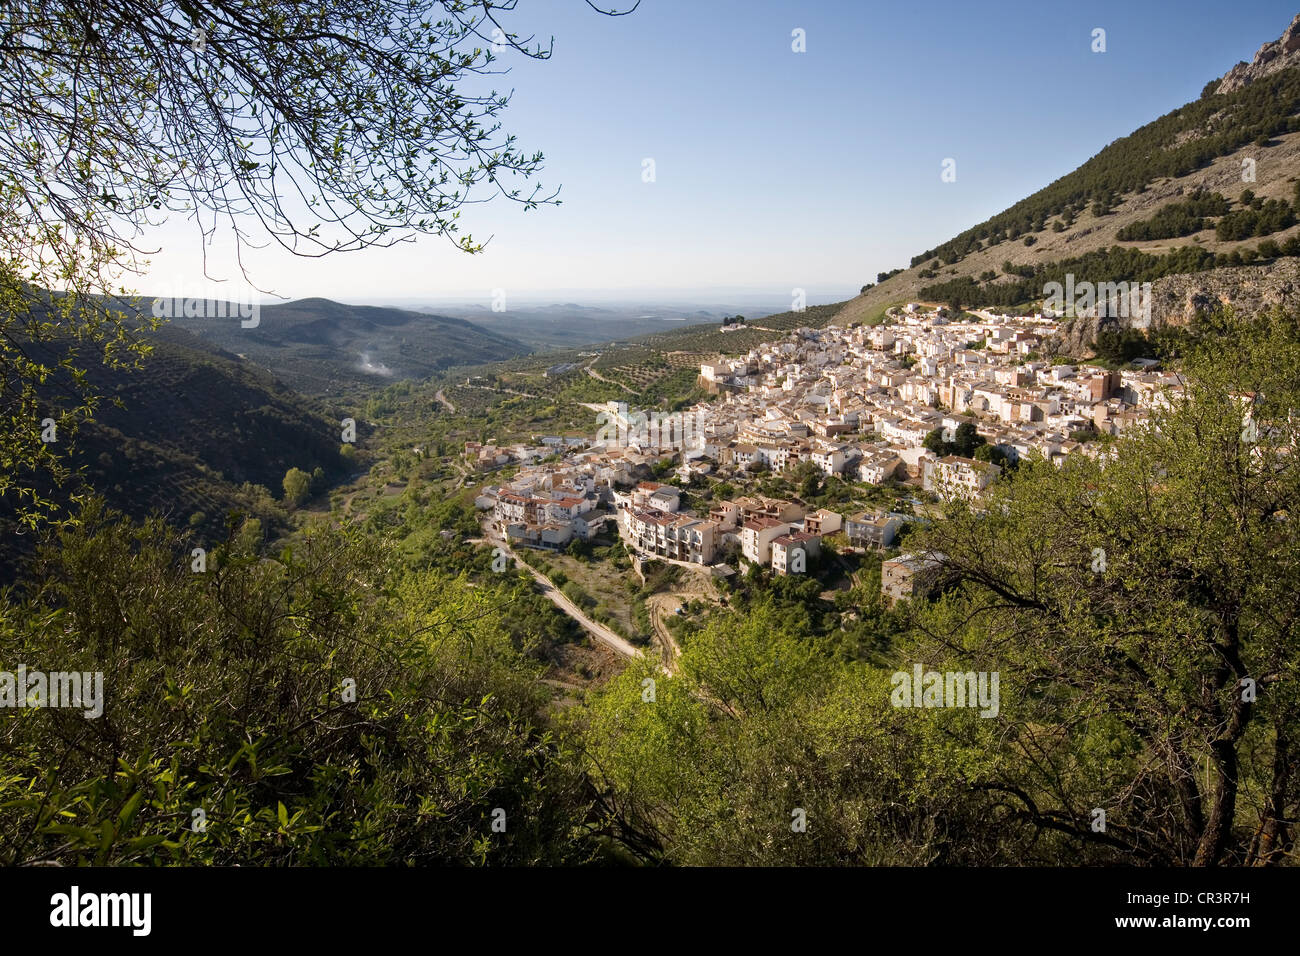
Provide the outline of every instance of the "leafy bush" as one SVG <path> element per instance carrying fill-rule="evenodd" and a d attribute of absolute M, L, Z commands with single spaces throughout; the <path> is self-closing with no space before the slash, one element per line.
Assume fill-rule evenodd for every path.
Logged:
<path fill-rule="evenodd" d="M 266 865 L 309 864 L 559 863 L 585 860 L 593 850 L 573 835 L 585 810 L 570 752 L 535 717 L 543 701 L 529 666 L 496 623 L 505 611 L 497 600 L 433 572 L 405 574 L 394 568 L 382 542 L 355 529 L 307 535 L 297 548 L 264 558 L 234 542 L 211 553 L 207 574 L 191 573 L 186 545 L 158 519 L 135 527 L 93 504 L 44 551 L 34 592 L 0 607 L 0 661 L 4 666 L 103 672 L 103 715 L 93 720 L 67 709 L 6 709 L 0 720 L 0 863 L 113 864 L 136 862 Z M 510 824 L 504 834 L 491 831 L 494 808 L 504 808 Z"/>

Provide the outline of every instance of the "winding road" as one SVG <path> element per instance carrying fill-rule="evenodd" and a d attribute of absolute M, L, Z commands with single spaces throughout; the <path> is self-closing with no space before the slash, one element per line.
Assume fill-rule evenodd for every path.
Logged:
<path fill-rule="evenodd" d="M 590 618 L 556 587 L 546 575 L 528 565 L 501 539 L 489 533 L 482 541 L 495 547 L 500 547 L 515 560 L 517 566 L 528 571 L 540 585 L 543 594 L 584 629 L 595 639 L 622 655 L 628 657 L 642 657 L 643 652 L 606 626 Z"/>

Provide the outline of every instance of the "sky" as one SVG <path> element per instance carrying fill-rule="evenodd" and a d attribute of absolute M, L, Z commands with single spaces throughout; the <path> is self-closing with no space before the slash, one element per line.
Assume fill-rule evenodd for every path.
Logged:
<path fill-rule="evenodd" d="M 1088 0 L 646 0 L 628 17 L 603 17 L 581 0 L 522 0 L 505 22 L 516 32 L 554 38 L 553 57 L 538 62 L 507 51 L 497 65 L 511 68 L 493 84 L 514 97 L 499 119 L 524 150 L 544 152 L 543 185 L 561 187 L 561 205 L 528 211 L 503 199 L 465 208 L 462 225 L 477 239 L 492 238 L 485 251 L 471 257 L 436 235 L 401 246 L 308 259 L 271 246 L 244 252 L 255 285 L 288 299 L 321 296 L 352 303 L 449 300 L 644 301 L 805 292 L 810 304 L 855 295 L 860 286 L 1071 171 L 1110 142 L 1200 95 L 1203 85 L 1284 32 L 1299 8 L 1272 0 Z M 202 251 L 195 225 L 175 217 L 143 240 L 159 250 L 138 289 L 153 294 L 203 276 Z M 220 234 L 208 250 L 209 276 L 238 281 L 229 235 Z M 1105 30 L 1105 52 L 1093 52 L 1095 29 Z M 954 160 L 955 181 L 943 180 L 944 160 Z M 645 161 L 654 163 L 654 182 L 645 182 Z"/>

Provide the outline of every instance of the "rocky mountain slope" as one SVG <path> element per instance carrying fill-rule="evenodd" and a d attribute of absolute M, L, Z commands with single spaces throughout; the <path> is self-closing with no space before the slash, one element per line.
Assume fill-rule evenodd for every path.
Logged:
<path fill-rule="evenodd" d="M 1243 61 L 1234 66 L 1216 87 L 1216 92 L 1220 94 L 1232 93 L 1262 78 L 1283 70 L 1300 66 L 1300 15 L 1298 15 L 1278 40 L 1264 44 L 1249 64 Z"/>
<path fill-rule="evenodd" d="M 1155 298 L 1152 319 L 1156 325 L 1186 323 L 1199 307 L 1232 300 L 1243 306 L 1290 301 L 1294 269 L 1289 260 L 1300 251 L 1300 20 L 1298 16 L 1278 40 L 1265 44 L 1250 64 L 1241 63 L 1220 80 L 1209 82 L 1201 98 L 1110 144 L 1078 169 L 981 224 L 914 259 L 908 267 L 867 287 L 836 314 L 835 322 L 875 321 L 889 307 L 910 301 L 941 302 L 959 307 L 1041 303 L 1043 284 L 1073 271 L 1076 281 L 1152 281 Z M 1184 209 L 1192 198 L 1209 194 L 1221 196 L 1226 209 L 1200 220 L 1201 228 L 1173 229 L 1160 238 L 1133 238 Z M 1232 230 L 1223 220 L 1267 216 L 1266 210 L 1280 211 L 1273 224 Z M 1188 273 L 1212 273 L 1192 280 Z"/>

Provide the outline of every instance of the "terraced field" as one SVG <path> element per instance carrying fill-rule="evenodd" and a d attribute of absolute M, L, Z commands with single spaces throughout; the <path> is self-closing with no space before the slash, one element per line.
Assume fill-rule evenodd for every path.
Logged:
<path fill-rule="evenodd" d="M 625 345 L 623 346 L 612 346 L 603 351 L 600 356 L 591 363 L 592 368 L 602 373 L 608 370 L 650 362 L 660 357 L 660 349 L 637 345 Z"/>
<path fill-rule="evenodd" d="M 732 332 L 723 332 L 716 326 L 704 326 L 653 335 L 640 340 L 640 344 L 657 352 L 686 351 L 736 355 L 741 354 L 773 338 L 773 332 L 749 328 Z"/>
<path fill-rule="evenodd" d="M 448 386 L 443 391 L 447 398 L 457 408 L 457 413 L 469 416 L 482 415 L 511 396 L 507 394 L 482 388 L 472 388 L 461 386 Z"/>
<path fill-rule="evenodd" d="M 770 316 L 755 320 L 750 324 L 757 327 L 790 331 L 801 327 L 822 328 L 829 324 L 836 314 L 842 307 L 843 302 L 829 305 L 811 306 L 800 312 L 788 312 Z"/>
<path fill-rule="evenodd" d="M 602 372 L 606 377 L 623 383 L 639 393 L 670 373 L 671 369 L 663 360 L 651 360 L 653 361 L 617 366 Z"/>
<path fill-rule="evenodd" d="M 582 350 L 551 351 L 518 357 L 492 364 L 451 369 L 436 381 L 446 383 L 446 395 L 459 409 L 463 401 L 470 413 L 481 413 L 495 407 L 511 393 L 524 393 L 563 409 L 571 403 L 593 403 L 612 400 L 678 407 L 707 397 L 697 386 L 699 364 L 725 355 L 737 356 L 800 327 L 821 328 L 829 324 L 844 305 L 840 303 L 782 313 L 755 320 L 753 326 L 725 333 L 715 324 L 689 326 Z M 484 388 L 464 389 L 464 383 L 477 375 L 486 386 L 507 391 L 495 393 Z M 546 376 L 547 369 L 570 363 L 578 367 L 559 376 Z"/>
<path fill-rule="evenodd" d="M 716 358 L 716 353 L 692 351 L 676 351 L 664 354 L 666 361 L 675 369 L 687 368 L 698 369 L 702 363 Z"/>

